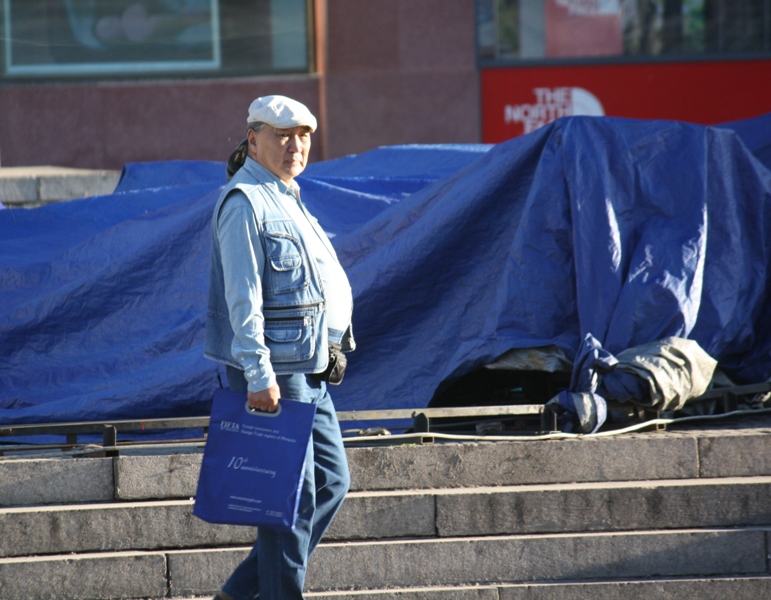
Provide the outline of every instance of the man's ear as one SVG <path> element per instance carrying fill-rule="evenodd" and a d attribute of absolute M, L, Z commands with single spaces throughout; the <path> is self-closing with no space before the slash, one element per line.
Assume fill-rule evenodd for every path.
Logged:
<path fill-rule="evenodd" d="M 257 138 L 257 133 L 252 129 L 247 129 L 247 142 L 248 140 L 247 149 L 247 154 L 252 158 L 256 160 Z"/>

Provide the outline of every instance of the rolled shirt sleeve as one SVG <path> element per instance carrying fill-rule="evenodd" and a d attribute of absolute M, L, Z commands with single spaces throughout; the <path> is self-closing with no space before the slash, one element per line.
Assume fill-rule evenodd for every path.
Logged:
<path fill-rule="evenodd" d="M 234 335 L 231 351 L 234 358 L 243 368 L 250 392 L 258 392 L 276 384 L 276 378 L 270 360 L 270 353 L 265 343 L 262 292 L 262 279 L 265 268 L 265 255 L 261 243 L 253 210 L 243 191 L 234 190 L 224 203 L 218 219 L 217 232 L 220 245 L 226 298 L 230 322 Z"/>

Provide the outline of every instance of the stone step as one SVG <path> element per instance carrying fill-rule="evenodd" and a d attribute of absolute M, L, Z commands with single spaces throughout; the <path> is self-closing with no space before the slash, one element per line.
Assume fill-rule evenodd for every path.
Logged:
<path fill-rule="evenodd" d="M 351 492 L 324 539 L 328 541 L 341 540 L 453 537 L 537 533 L 595 532 L 714 527 L 771 526 L 771 477 L 565 484 L 380 492 Z M 256 534 L 254 528 L 206 524 L 192 514 L 193 500 L 173 500 L 165 501 L 127 502 L 0 509 L 0 557 L 60 554 L 70 552 L 121 551 L 213 547 L 251 544 Z"/>
<path fill-rule="evenodd" d="M 168 596 L 167 556 L 161 553 L 125 552 L 113 552 L 97 554 L 74 554 L 61 556 L 0 559 L 0 597 L 4 600 L 80 600 L 104 598 L 116 599 L 159 598 Z"/>
<path fill-rule="evenodd" d="M 573 440 L 447 443 L 419 446 L 392 446 L 365 448 L 348 448 L 347 455 L 351 472 L 353 490 L 386 490 L 585 482 L 704 478 L 771 475 L 771 430 L 762 430 L 747 432 L 717 432 L 655 433 Z M 170 494 L 194 495 L 201 455 L 182 457 L 121 457 L 117 459 L 115 472 L 117 492 L 122 499 L 166 497 Z M 168 479 L 163 473 L 173 473 L 174 480 Z M 189 461 L 185 480 L 185 460 Z"/>
<path fill-rule="evenodd" d="M 257 530 L 249 527 L 211 525 L 192 515 L 192 501 L 157 502 L 35 507 L 0 509 L 0 557 L 16 557 L 111 551 L 150 551 L 159 549 L 209 547 L 252 544 Z"/>
<path fill-rule="evenodd" d="M 578 440 L 458 443 L 412 446 L 347 448 L 353 490 L 379 490 L 565 483 L 574 482 L 652 480 L 763 476 L 771 475 L 771 429 L 748 429 L 729 431 L 662 432 Z M 44 459 L 0 459 L 0 506 L 14 506 L 108 501 L 114 499 L 129 501 L 192 497 L 195 493 L 201 458 L 200 452 L 109 458 Z"/>
<path fill-rule="evenodd" d="M 763 577 L 732 577 L 626 580 L 607 582 L 539 583 L 436 587 L 401 588 L 390 590 L 356 590 L 337 592 L 312 592 L 304 594 L 306 598 L 314 600 L 619 600 L 670 600 L 674 599 L 725 600 L 756 600 L 771 597 L 771 576 Z M 201 600 L 201 596 L 196 597 L 172 598 L 168 600 Z"/>
<path fill-rule="evenodd" d="M 771 526 L 771 477 L 734 478 L 563 484 L 532 486 L 477 488 L 470 490 L 449 490 L 436 494 L 436 526 L 438 536 L 443 537 L 536 533 L 556 533 L 743 526 Z"/>
<path fill-rule="evenodd" d="M 755 600 L 771 597 L 771 576 L 761 577 L 729 577 L 657 579 L 562 583 L 531 583 L 446 587 L 401 588 L 385 590 L 361 590 L 341 592 L 308 592 L 304 597 L 315 600 L 620 600 L 673 600 L 682 600 L 690 598 L 701 600 Z M 173 598 L 169 600 L 201 600 L 197 597 Z"/>
<path fill-rule="evenodd" d="M 114 470 L 114 462 L 113 458 L 41 459 L 27 459 L 7 458 L 0 461 L 0 506 L 34 506 L 38 505 L 110 501 L 115 499 Z M 167 457 L 167 464 L 171 468 L 171 457 Z M 167 480 L 165 487 L 169 487 Z"/>
<path fill-rule="evenodd" d="M 670 600 L 674 599 L 725 600 L 757 600 L 771 597 L 771 577 L 737 577 L 733 578 L 700 578 L 628 580 L 608 582 L 548 583 L 535 583 L 489 586 L 417 588 L 392 590 L 307 593 L 306 598 L 317 600 L 620 600 Z"/>
<path fill-rule="evenodd" d="M 579 580 L 662 576 L 767 575 L 767 529 L 674 530 L 667 531 L 456 538 L 437 540 L 330 543 L 315 558 L 309 569 L 308 588 L 316 591 L 374 587 L 385 589 L 398 587 L 483 584 L 504 582 L 517 583 L 538 580 Z M 191 557 L 193 566 L 198 562 L 191 554 L 179 553 L 180 562 Z M 352 569 L 340 569 L 340 565 L 352 565 Z M 178 564 L 177 573 L 184 572 Z"/>
<path fill-rule="evenodd" d="M 590 583 L 610 598 L 615 586 L 629 580 L 688 578 L 694 580 L 742 581 L 723 586 L 721 591 L 742 590 L 768 590 L 767 554 L 769 529 L 759 528 L 717 529 L 488 537 L 334 543 L 320 544 L 309 569 L 307 587 L 310 592 L 327 592 L 320 597 L 346 597 L 335 593 L 350 590 L 382 590 L 386 595 L 400 588 L 445 588 L 464 585 L 463 594 L 486 591 L 469 587 L 497 588 L 501 598 L 524 598 L 563 599 L 584 597 L 571 594 L 578 584 Z M 213 550 L 201 549 L 158 552 L 111 552 L 0 559 L 0 596 L 5 600 L 124 599 L 204 596 L 213 594 L 249 550 L 245 547 Z M 414 590 L 416 600 L 442 596 Z M 645 592 L 648 581 L 630 584 Z M 712 582 L 697 584 L 714 591 Z M 486 597 L 469 595 L 454 598 Z M 752 598 L 768 597 L 762 593 Z"/>

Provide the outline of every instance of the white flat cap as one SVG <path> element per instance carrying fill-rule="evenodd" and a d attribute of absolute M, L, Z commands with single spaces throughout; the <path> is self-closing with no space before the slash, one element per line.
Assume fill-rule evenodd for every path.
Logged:
<path fill-rule="evenodd" d="M 315 132 L 317 125 L 317 120 L 304 104 L 287 97 L 279 95 L 272 95 L 255 99 L 250 106 L 247 120 L 247 124 L 262 122 L 279 129 L 287 129 L 302 126 L 306 126 Z"/>

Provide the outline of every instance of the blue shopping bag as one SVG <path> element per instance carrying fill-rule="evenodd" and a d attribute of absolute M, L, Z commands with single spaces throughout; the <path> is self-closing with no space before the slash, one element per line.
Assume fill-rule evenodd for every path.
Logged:
<path fill-rule="evenodd" d="M 316 409 L 314 404 L 281 399 L 276 413 L 249 410 L 245 393 L 219 389 L 215 391 L 207 440 L 201 467 L 193 513 L 200 518 L 211 523 L 239 525 L 264 526 L 287 530 L 294 528 L 304 478 L 306 450 L 311 436 Z"/>

